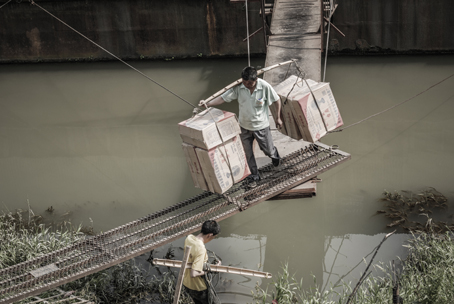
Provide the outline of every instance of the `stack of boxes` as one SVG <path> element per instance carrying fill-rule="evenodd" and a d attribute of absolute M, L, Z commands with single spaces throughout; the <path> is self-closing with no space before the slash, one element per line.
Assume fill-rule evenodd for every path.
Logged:
<path fill-rule="evenodd" d="M 183 141 L 182 147 L 189 167 L 194 184 L 198 188 L 217 193 L 223 193 L 233 186 L 233 184 L 238 182 L 250 175 L 250 171 L 248 167 L 244 151 L 239 135 L 241 132 L 238 122 L 234 114 L 213 108 L 210 108 L 189 119 L 179 123 L 179 127 L 180 135 Z"/>
<path fill-rule="evenodd" d="M 276 92 L 278 93 L 281 99 L 282 108 L 281 110 L 283 122 L 285 127 L 280 129 L 281 133 L 297 140 L 302 139 L 309 142 L 316 142 L 328 132 L 333 130 L 343 125 L 343 121 L 341 117 L 332 92 L 328 83 L 318 82 L 309 79 L 305 81 L 293 75 L 275 87 Z M 273 116 L 276 121 L 276 111 L 271 110 Z"/>

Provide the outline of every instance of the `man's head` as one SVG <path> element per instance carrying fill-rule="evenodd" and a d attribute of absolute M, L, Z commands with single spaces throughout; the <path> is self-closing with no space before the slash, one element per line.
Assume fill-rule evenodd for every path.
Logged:
<path fill-rule="evenodd" d="M 212 220 L 208 220 L 203 223 L 201 231 L 202 235 L 203 235 L 204 243 L 206 243 L 212 240 L 216 237 L 216 235 L 220 233 L 220 226 L 216 221 Z"/>
<path fill-rule="evenodd" d="M 254 89 L 256 85 L 257 81 L 257 70 L 253 67 L 245 67 L 242 72 L 241 74 L 242 80 L 243 85 L 247 88 L 250 89 Z"/>

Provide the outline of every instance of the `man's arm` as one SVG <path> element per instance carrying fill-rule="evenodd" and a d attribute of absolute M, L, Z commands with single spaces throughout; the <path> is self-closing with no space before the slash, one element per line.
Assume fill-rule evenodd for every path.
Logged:
<path fill-rule="evenodd" d="M 283 123 L 280 117 L 281 117 L 281 102 L 280 98 L 274 103 L 276 103 L 277 113 L 277 120 L 275 122 L 277 127 L 280 128 L 282 127 Z"/>
<path fill-rule="evenodd" d="M 190 277 L 193 278 L 200 276 L 202 276 L 206 273 L 204 271 L 200 271 L 192 269 L 190 271 Z"/>
<path fill-rule="evenodd" d="M 205 271 L 200 271 L 192 269 L 190 271 L 190 277 L 193 278 L 198 277 L 196 276 L 201 276 L 205 274 Z M 217 260 L 212 264 L 215 265 L 220 265 L 223 263 L 219 260 Z M 208 265 L 210 265 L 207 263 L 205 264 L 204 265 L 204 269 L 208 268 L 209 271 Z"/>
<path fill-rule="evenodd" d="M 225 102 L 223 98 L 220 96 L 216 97 L 216 98 L 212 100 L 207 103 L 206 104 L 207 107 L 220 105 L 221 104 Z M 203 106 L 204 104 L 203 105 L 203 100 L 199 102 L 198 106 Z"/>

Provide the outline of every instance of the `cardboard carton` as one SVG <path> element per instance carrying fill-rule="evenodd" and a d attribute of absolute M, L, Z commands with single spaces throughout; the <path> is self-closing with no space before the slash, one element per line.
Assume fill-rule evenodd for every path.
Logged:
<path fill-rule="evenodd" d="M 294 139 L 299 140 L 303 138 L 303 136 L 297 122 L 295 120 L 293 112 L 293 108 L 291 102 L 291 100 L 287 100 L 284 98 L 280 98 L 284 101 L 281 102 L 281 112 L 283 113 L 284 119 L 283 121 L 285 126 L 286 131 L 288 136 Z"/>
<path fill-rule="evenodd" d="M 298 127 L 303 139 L 306 141 L 313 142 L 317 141 L 329 131 L 333 130 L 344 124 L 341 117 L 332 92 L 328 83 L 319 83 L 309 79 L 305 81 L 293 75 L 274 88 L 281 97 L 282 97 L 291 105 L 291 109 L 293 116 L 293 122 L 290 119 L 287 123 L 294 127 L 293 123 Z M 298 140 L 299 138 L 287 129 L 288 136 Z M 287 119 L 288 114 L 283 118 Z"/>
<path fill-rule="evenodd" d="M 230 140 L 224 144 L 227 154 L 229 162 L 230 169 L 233 176 L 233 183 L 238 183 L 239 182 L 251 174 L 250 170 L 248 166 L 246 157 L 241 140 L 239 134 L 237 136 Z"/>
<path fill-rule="evenodd" d="M 203 174 L 208 185 L 209 191 L 222 194 L 233 186 L 233 180 L 228 163 L 227 154 L 224 146 L 220 144 L 220 146 L 213 148 L 210 150 L 206 150 L 199 148 L 195 149 L 202 168 Z"/>
<path fill-rule="evenodd" d="M 281 109 L 280 117 L 283 123 L 282 127 L 281 128 L 277 128 L 277 125 L 276 127 L 280 133 L 285 134 L 283 135 L 288 135 L 286 128 L 285 120 L 283 116 L 282 106 Z M 277 108 L 276 103 L 272 103 L 269 107 L 274 122 L 276 122 L 277 118 Z M 280 96 L 281 101 L 281 105 L 282 105 L 282 99 Z"/>
<path fill-rule="evenodd" d="M 204 149 L 209 150 L 232 138 L 241 133 L 239 125 L 234 113 L 227 112 L 214 108 L 210 108 L 189 119 L 179 123 L 179 127 L 180 135 L 184 142 Z"/>
<path fill-rule="evenodd" d="M 196 187 L 206 191 L 209 191 L 209 189 L 204 176 L 201 168 L 200 163 L 195 150 L 195 146 L 189 144 L 183 143 L 182 145 L 183 151 L 185 155 L 186 161 L 188 165 L 194 185 Z"/>
<path fill-rule="evenodd" d="M 233 186 L 233 184 L 239 182 L 245 178 L 251 173 L 249 169 L 239 134 L 230 140 L 220 145 L 209 150 L 202 149 L 185 143 L 182 144 L 185 155 L 191 174 L 192 179 L 196 187 L 204 190 L 222 194 Z"/>

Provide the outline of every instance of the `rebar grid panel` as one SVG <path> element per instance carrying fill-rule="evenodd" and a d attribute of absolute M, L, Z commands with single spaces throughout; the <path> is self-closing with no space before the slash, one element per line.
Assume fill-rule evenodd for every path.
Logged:
<path fill-rule="evenodd" d="M 81 303 L 94 304 L 94 302 L 90 301 L 74 295 L 74 291 L 67 292 L 57 288 L 56 289 L 49 291 L 44 295 L 36 296 L 31 297 L 26 300 L 24 304 L 38 304 L 36 303 L 54 304 L 60 303 L 64 304 Z"/>
<path fill-rule="evenodd" d="M 298 185 L 349 159 L 350 154 L 337 150 L 333 150 L 324 144 L 319 143 L 310 145 L 283 158 L 283 164 L 276 168 L 269 164 L 259 169 L 262 177 L 256 188 L 249 189 L 246 181 L 236 184 L 223 195 L 206 192 L 129 223 L 40 257 L 0 270 L 0 303 L 11 303 L 41 293 L 77 279 L 102 270 L 125 261 L 199 230 L 203 222 L 209 219 L 222 220 Z"/>

